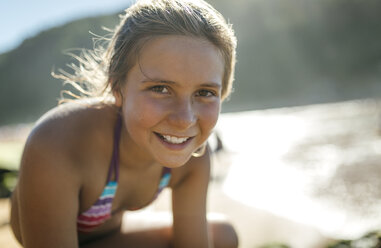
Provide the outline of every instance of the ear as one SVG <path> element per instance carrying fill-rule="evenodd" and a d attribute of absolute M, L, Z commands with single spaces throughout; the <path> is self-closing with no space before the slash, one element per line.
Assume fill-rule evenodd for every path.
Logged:
<path fill-rule="evenodd" d="M 116 107 L 120 108 L 121 107 L 123 102 L 123 98 L 121 93 L 119 89 L 116 89 L 112 91 L 113 95 L 115 99 L 115 103 Z"/>

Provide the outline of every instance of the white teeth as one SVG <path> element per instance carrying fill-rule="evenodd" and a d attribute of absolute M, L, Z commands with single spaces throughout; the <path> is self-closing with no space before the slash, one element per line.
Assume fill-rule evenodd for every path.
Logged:
<path fill-rule="evenodd" d="M 162 135 L 162 136 L 165 140 L 166 141 L 170 143 L 176 144 L 180 144 L 188 140 L 189 138 L 190 137 L 184 138 L 179 138 L 172 136 L 166 135 Z"/>

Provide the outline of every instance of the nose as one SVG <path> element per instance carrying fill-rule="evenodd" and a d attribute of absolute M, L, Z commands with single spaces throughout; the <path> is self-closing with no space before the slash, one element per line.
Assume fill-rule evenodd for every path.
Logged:
<path fill-rule="evenodd" d="M 173 104 L 173 107 L 169 114 L 168 119 L 169 124 L 178 128 L 182 130 L 190 127 L 196 123 L 197 121 L 197 116 L 194 105 L 193 104 L 191 99 L 185 99 L 177 101 Z"/>

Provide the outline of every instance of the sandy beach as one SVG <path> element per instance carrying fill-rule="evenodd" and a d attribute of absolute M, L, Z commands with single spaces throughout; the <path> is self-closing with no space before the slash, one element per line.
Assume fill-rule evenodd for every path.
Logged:
<path fill-rule="evenodd" d="M 381 229 L 381 216 L 378 212 L 381 206 L 381 182 L 378 175 L 381 170 L 381 101 L 369 99 L 367 100 L 306 106 L 290 108 L 223 114 L 216 129 L 224 143 L 224 150 L 213 157 L 213 169 L 209 192 L 208 209 L 210 213 L 220 213 L 227 217 L 237 229 L 240 241 L 240 248 L 257 248 L 262 245 L 274 242 L 284 243 L 293 248 L 324 248 L 332 239 L 349 238 L 357 238 L 369 230 Z M 9 229 L 8 221 L 9 203 L 8 199 L 0 199 L 0 247 L 20 248 Z M 166 217 L 170 208 L 170 191 L 166 190 L 152 205 L 139 214 L 149 214 L 162 213 Z"/>
<path fill-rule="evenodd" d="M 258 210 L 244 205 L 227 197 L 220 189 L 218 185 L 212 183 L 209 192 L 209 206 L 210 212 L 224 214 L 233 224 L 239 234 L 240 248 L 253 248 L 263 244 L 276 241 L 291 244 L 296 248 L 320 248 L 327 240 L 323 237 L 313 228 L 292 222 L 261 210 Z M 8 198 L 0 200 L 0 247 L 5 248 L 21 248 L 11 232 L 8 222 L 9 204 Z M 168 209 L 170 200 L 170 192 L 166 190 L 152 206 L 140 213 L 133 213 L 136 214 L 169 213 L 165 211 Z"/>

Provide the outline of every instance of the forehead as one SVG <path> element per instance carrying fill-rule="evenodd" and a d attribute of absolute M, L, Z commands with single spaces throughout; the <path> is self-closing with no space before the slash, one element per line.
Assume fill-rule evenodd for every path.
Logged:
<path fill-rule="evenodd" d="M 224 72 L 224 60 L 218 48 L 208 41 L 203 39 L 184 36 L 168 35 L 170 36 L 161 36 L 150 40 L 144 45 L 140 51 L 138 62 L 143 73 L 150 77 L 163 77 L 166 79 L 175 81 L 179 80 L 184 81 L 198 81 L 200 82 L 211 81 L 222 84 L 222 80 Z"/>

